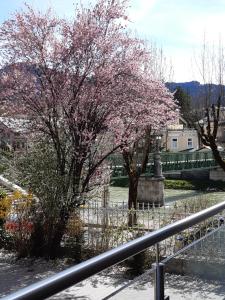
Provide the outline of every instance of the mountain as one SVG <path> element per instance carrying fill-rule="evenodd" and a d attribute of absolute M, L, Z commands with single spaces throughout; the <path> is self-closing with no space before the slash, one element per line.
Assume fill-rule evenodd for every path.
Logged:
<path fill-rule="evenodd" d="M 167 82 L 166 85 L 169 90 L 173 92 L 174 91 L 175 91 L 178 86 L 180 87 L 187 93 L 192 97 L 198 95 L 199 93 L 202 89 L 204 85 L 201 84 L 197 81 L 192 81 L 190 82 Z"/>
<path fill-rule="evenodd" d="M 197 81 L 191 81 L 189 82 L 167 82 L 166 85 L 168 89 L 172 92 L 174 92 L 178 86 L 180 87 L 187 93 L 191 96 L 193 103 L 203 103 L 204 99 L 206 99 L 206 95 L 209 95 L 209 91 L 211 95 L 211 103 L 215 103 L 217 100 L 219 95 L 221 95 L 221 90 L 224 94 L 225 90 L 225 86 L 224 85 L 208 84 L 202 84 Z"/>

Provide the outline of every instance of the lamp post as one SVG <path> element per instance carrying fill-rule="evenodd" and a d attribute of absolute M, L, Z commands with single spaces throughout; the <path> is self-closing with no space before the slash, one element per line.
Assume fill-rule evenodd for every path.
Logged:
<path fill-rule="evenodd" d="M 163 178 L 162 170 L 162 166 L 160 153 L 160 149 L 162 136 L 160 135 L 156 135 L 155 140 L 156 145 L 154 155 L 154 177 L 157 178 Z"/>

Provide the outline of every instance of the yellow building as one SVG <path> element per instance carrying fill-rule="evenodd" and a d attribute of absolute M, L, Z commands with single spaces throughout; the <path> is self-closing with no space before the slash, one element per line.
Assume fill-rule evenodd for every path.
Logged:
<path fill-rule="evenodd" d="M 176 152 L 187 150 L 191 150 L 191 149 L 195 150 L 199 149 L 199 139 L 198 135 L 197 130 L 196 130 L 192 128 L 188 128 L 187 125 L 186 121 L 182 118 L 181 117 L 177 123 L 179 124 L 175 124 L 167 126 L 167 128 L 162 131 L 162 144 L 163 150 L 167 151 Z"/>

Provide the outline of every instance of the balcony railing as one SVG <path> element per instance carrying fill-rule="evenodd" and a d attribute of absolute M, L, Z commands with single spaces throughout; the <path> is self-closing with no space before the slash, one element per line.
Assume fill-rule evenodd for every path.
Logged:
<path fill-rule="evenodd" d="M 220 203 L 186 218 L 152 232 L 118 247 L 90 259 L 75 266 L 71 267 L 48 278 L 40 281 L 3 298 L 5 300 L 32 300 L 45 299 L 66 289 L 73 285 L 78 283 L 100 272 L 109 267 L 119 263 L 145 250 L 154 245 L 156 245 L 164 240 L 198 224 L 216 215 L 225 209 L 225 201 Z M 157 261 L 155 265 L 155 300 L 164 299 L 164 264 L 160 263 Z M 219 222 L 217 227 L 223 223 Z"/>

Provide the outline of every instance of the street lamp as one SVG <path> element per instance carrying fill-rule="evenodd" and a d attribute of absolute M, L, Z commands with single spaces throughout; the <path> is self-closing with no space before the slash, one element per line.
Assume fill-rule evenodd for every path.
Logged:
<path fill-rule="evenodd" d="M 156 145 L 154 155 L 154 177 L 157 178 L 163 178 L 162 170 L 162 166 L 160 152 L 161 142 L 162 136 L 160 135 L 156 135 L 155 140 Z"/>

